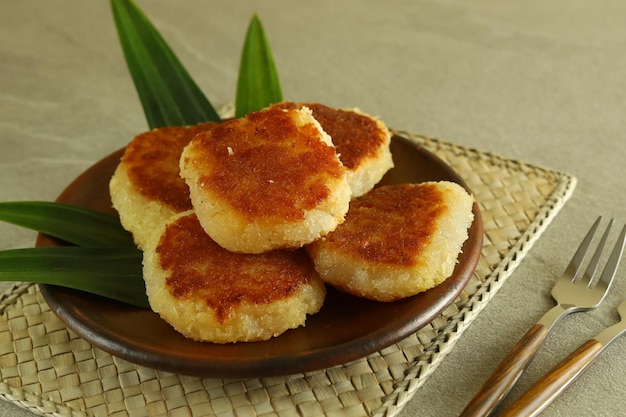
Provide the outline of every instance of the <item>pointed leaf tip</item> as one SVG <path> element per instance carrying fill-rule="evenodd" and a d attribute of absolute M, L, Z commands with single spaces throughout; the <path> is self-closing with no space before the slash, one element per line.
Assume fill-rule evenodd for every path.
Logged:
<path fill-rule="evenodd" d="M 280 102 L 283 98 L 278 75 L 271 49 L 260 19 L 255 12 L 250 20 L 241 56 L 237 87 L 235 109 L 235 117 L 241 117 L 251 112 L 260 110 L 274 103 Z"/>
<path fill-rule="evenodd" d="M 111 0 L 112 11 L 121 46 L 150 128 L 178 125 L 192 125 L 208 121 L 220 122 L 220 117 L 160 34 L 146 16 L 132 0 Z"/>

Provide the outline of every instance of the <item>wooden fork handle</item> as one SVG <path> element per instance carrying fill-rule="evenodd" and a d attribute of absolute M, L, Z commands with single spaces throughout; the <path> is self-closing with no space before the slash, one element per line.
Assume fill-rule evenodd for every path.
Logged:
<path fill-rule="evenodd" d="M 554 368 L 507 408 L 499 417 L 528 416 L 536 416 L 546 408 L 584 372 L 597 356 L 603 346 L 599 341 L 592 339 L 582 345 Z"/>
<path fill-rule="evenodd" d="M 542 324 L 538 323 L 533 326 L 520 340 L 511 350 L 481 387 L 460 415 L 462 417 L 482 417 L 487 416 L 493 411 L 515 383 L 521 375 L 528 364 L 545 339 L 549 328 Z"/>

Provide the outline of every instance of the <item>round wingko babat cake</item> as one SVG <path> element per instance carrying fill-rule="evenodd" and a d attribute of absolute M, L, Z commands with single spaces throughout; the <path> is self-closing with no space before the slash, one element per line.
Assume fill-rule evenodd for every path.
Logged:
<path fill-rule="evenodd" d="M 381 186 L 352 201 L 346 220 L 335 231 L 306 247 L 321 278 L 326 282 L 344 291 L 358 296 L 380 301 L 392 301 L 411 296 L 435 287 L 451 276 L 464 242 L 468 237 L 468 230 L 473 220 L 473 197 L 456 183 L 442 181 L 413 184 L 402 184 Z"/>
<path fill-rule="evenodd" d="M 330 137 L 322 128 L 308 108 L 297 109 L 270 108 L 251 113 L 242 118 L 228 120 L 206 132 L 199 133 L 183 151 L 180 161 L 180 171 L 189 188 L 192 204 L 203 229 L 219 244 L 230 251 L 246 253 L 258 253 L 281 248 L 296 248 L 320 238 L 337 227 L 343 220 L 349 206 L 351 191 L 346 178 L 346 170 L 339 159 Z"/>
<path fill-rule="evenodd" d="M 304 249 L 274 251 L 261 254 L 244 254 L 227 251 L 216 243 L 205 233 L 192 210 L 176 215 L 150 239 L 144 252 L 144 279 L 151 308 L 179 332 L 186 337 L 199 341 L 222 343 L 265 340 L 281 334 L 289 329 L 304 325 L 307 315 L 315 313 L 321 308 L 326 294 L 324 284 L 316 273 L 310 258 Z"/>
<path fill-rule="evenodd" d="M 340 159 L 347 171 L 347 179 L 351 189 L 353 198 L 363 195 L 374 187 L 382 178 L 387 171 L 393 167 L 393 162 L 390 150 L 390 142 L 391 134 L 385 123 L 381 120 L 362 112 L 358 109 L 339 109 L 316 103 L 304 103 L 282 102 L 273 106 L 281 108 L 298 108 L 305 107 L 309 108 L 326 133 L 330 135 Z"/>
<path fill-rule="evenodd" d="M 209 130 L 218 124 L 207 122 L 195 126 L 158 128 L 138 135 L 127 145 L 121 160 L 110 181 L 109 188 L 113 206 L 118 212 L 122 226 L 132 234 L 136 245 L 140 248 L 144 247 L 147 239 L 157 226 L 164 224 L 172 215 L 192 209 L 188 187 L 179 175 L 179 160 L 183 149 L 197 133 Z"/>

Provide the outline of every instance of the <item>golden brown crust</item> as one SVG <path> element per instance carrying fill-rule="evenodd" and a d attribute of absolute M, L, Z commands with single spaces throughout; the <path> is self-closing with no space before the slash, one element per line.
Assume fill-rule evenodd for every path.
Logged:
<path fill-rule="evenodd" d="M 199 299 L 215 312 L 220 323 L 224 323 L 241 303 L 266 304 L 289 297 L 302 285 L 309 283 L 315 274 L 312 263 L 305 252 L 301 250 L 289 251 L 275 251 L 257 255 L 245 254 L 235 254 L 224 249 L 209 238 L 202 229 L 195 215 L 189 215 L 168 226 L 165 232 L 161 237 L 157 249 L 160 267 L 168 273 L 166 284 L 171 295 L 179 300 Z"/>
<path fill-rule="evenodd" d="M 176 126 L 154 129 L 137 136 L 127 146 L 121 162 L 131 183 L 137 192 L 147 199 L 166 205 L 175 211 L 180 212 L 191 209 L 191 205 L 188 188 L 179 175 L 179 160 L 183 149 L 196 134 L 212 129 L 218 123 L 208 122 L 197 125 L 181 127 Z"/>
<path fill-rule="evenodd" d="M 311 109 L 313 115 L 325 131 L 331 137 L 342 164 L 346 167 L 348 182 L 352 191 L 352 198 L 361 196 L 374 187 L 388 170 L 394 166 L 389 148 L 391 135 L 385 123 L 356 109 L 342 109 L 334 108 L 318 103 L 304 103 L 282 102 L 272 106 L 274 107 L 291 109 L 305 107 Z"/>
<path fill-rule="evenodd" d="M 467 238 L 473 215 L 472 210 L 473 198 L 459 185 L 443 181 L 414 184 L 383 185 L 352 201 L 346 221 L 325 237 L 307 246 L 319 274 L 324 281 L 355 295 L 382 301 L 392 301 L 419 293 L 440 284 L 452 274 L 463 243 Z"/>
<path fill-rule="evenodd" d="M 220 247 L 204 232 L 194 212 L 188 211 L 173 217 L 149 243 L 144 253 L 144 277 L 147 292 L 152 309 L 184 336 L 197 340 L 219 343 L 264 340 L 304 324 L 307 314 L 313 314 L 321 308 L 325 295 L 325 288 L 314 269 L 311 261 L 304 250 L 278 251 L 257 255 L 233 253 Z"/>
<path fill-rule="evenodd" d="M 321 141 L 319 131 L 311 124 L 296 126 L 290 114 L 277 109 L 248 114 L 245 118 L 227 121 L 220 126 L 197 136 L 191 143 L 192 154 L 185 160 L 200 174 L 198 182 L 215 197 L 224 201 L 240 214 L 250 219 L 258 217 L 273 217 L 295 220 L 303 219 L 305 212 L 315 207 L 329 195 L 326 178 L 341 178 L 345 170 L 337 161 L 334 148 Z"/>
<path fill-rule="evenodd" d="M 193 205 L 198 217 L 206 232 L 222 246 L 232 251 L 256 253 L 279 248 L 299 247 L 333 230 L 347 212 L 350 196 L 345 169 L 339 160 L 331 141 L 307 109 L 289 110 L 271 108 L 249 114 L 243 118 L 230 120 L 206 132 L 198 134 L 183 151 L 180 163 L 181 174 L 189 187 Z"/>
<path fill-rule="evenodd" d="M 306 107 L 312 110 L 314 116 L 326 133 L 330 135 L 342 163 L 347 169 L 356 169 L 366 159 L 376 157 L 382 146 L 388 145 L 387 133 L 381 127 L 375 119 L 364 114 L 351 110 L 333 108 L 319 103 L 303 103 L 283 102 L 274 106 L 281 108 L 297 108 Z"/>
<path fill-rule="evenodd" d="M 407 184 L 380 187 L 352 201 L 345 223 L 325 238 L 326 243 L 339 252 L 368 262 L 399 266 L 413 266 L 432 239 L 437 219 L 445 208 L 441 193 L 435 184 L 431 183 L 417 187 Z"/>
<path fill-rule="evenodd" d="M 155 129 L 136 136 L 127 146 L 121 160 L 110 181 L 109 189 L 113 206 L 118 212 L 123 227 L 131 233 L 137 246 L 143 248 L 154 230 L 165 223 L 173 215 L 192 208 L 188 187 L 180 177 L 178 163 L 182 150 L 198 132 L 205 131 L 214 127 L 216 123 L 210 122 L 188 127 L 167 127 Z"/>

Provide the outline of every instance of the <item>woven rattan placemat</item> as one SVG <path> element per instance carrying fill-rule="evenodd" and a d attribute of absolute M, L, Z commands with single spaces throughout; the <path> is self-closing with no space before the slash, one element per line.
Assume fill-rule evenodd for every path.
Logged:
<path fill-rule="evenodd" d="M 0 298 L 0 397 L 40 415 L 61 417 L 92 416 L 120 417 L 125 416 L 282 416 L 395 416 L 451 350 L 466 328 L 502 285 L 572 193 L 576 182 L 572 176 L 408 132 L 397 132 L 438 155 L 462 176 L 474 193 L 481 209 L 484 225 L 484 245 L 481 258 L 474 276 L 456 301 L 428 326 L 398 343 L 360 360 L 320 371 L 282 377 L 240 380 L 189 377 L 146 368 L 115 357 L 91 345 L 67 329 L 48 308 L 35 285 L 16 284 Z"/>

